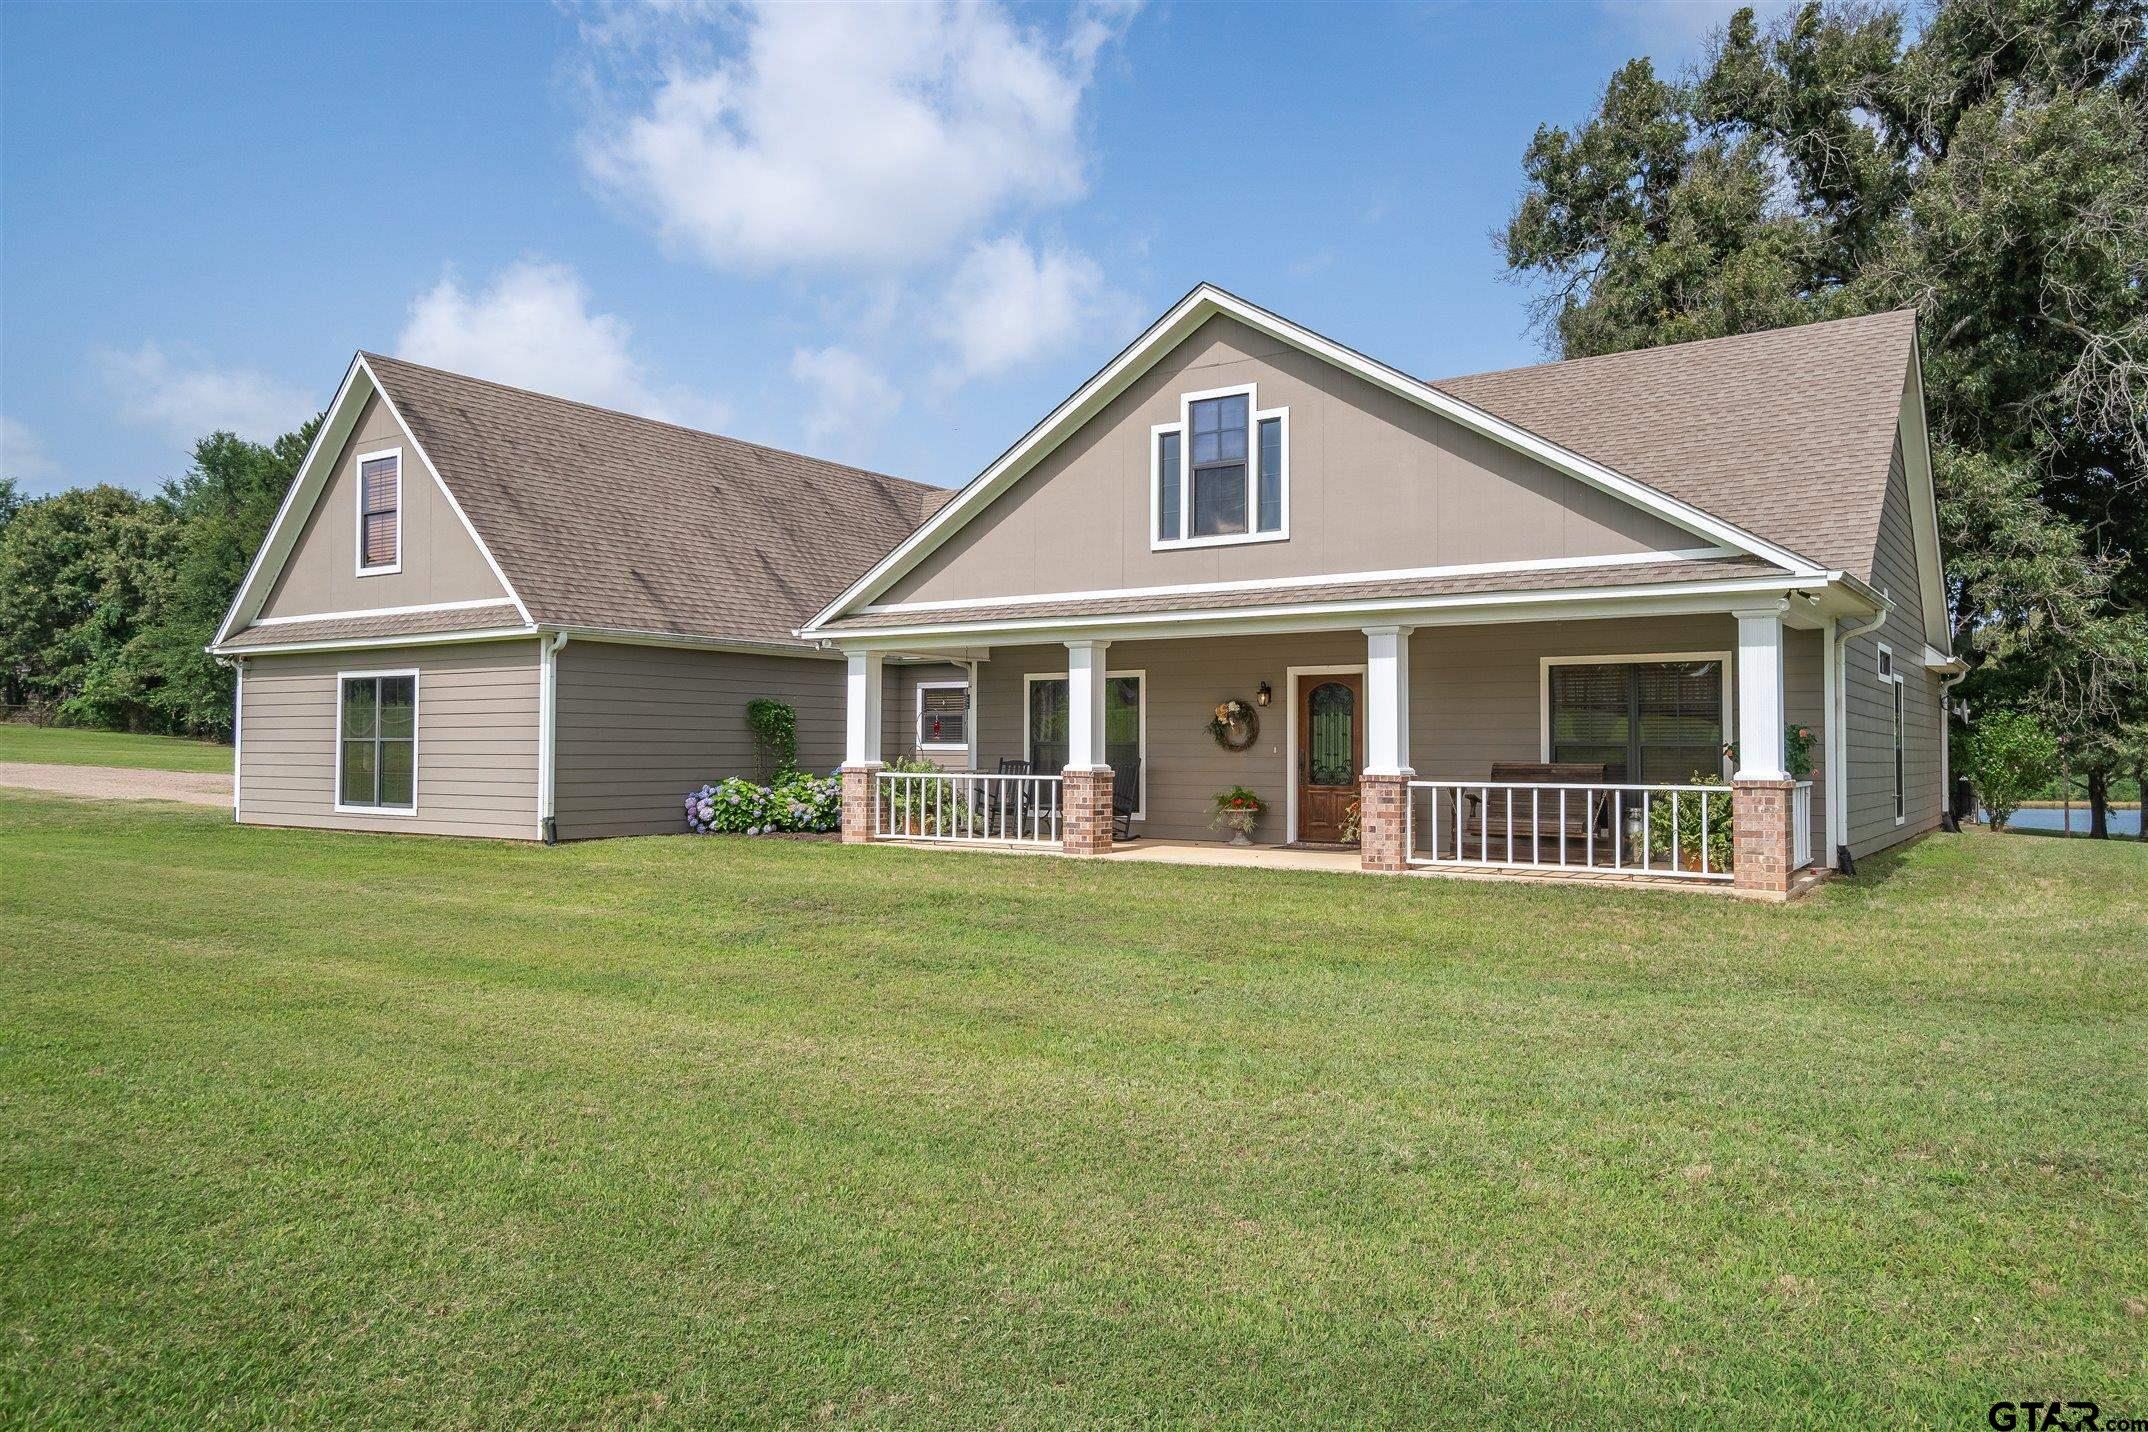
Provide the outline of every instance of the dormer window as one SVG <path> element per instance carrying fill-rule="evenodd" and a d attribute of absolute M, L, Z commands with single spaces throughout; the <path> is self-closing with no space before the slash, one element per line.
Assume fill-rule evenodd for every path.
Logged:
<path fill-rule="evenodd" d="M 1151 429 L 1152 549 L 1282 540 L 1287 537 L 1287 409 L 1258 411 L 1256 389 L 1251 386 L 1182 395 L 1180 422 Z"/>
<path fill-rule="evenodd" d="M 392 450 L 359 456 L 358 573 L 368 575 L 399 571 L 400 547 L 400 450 Z"/>

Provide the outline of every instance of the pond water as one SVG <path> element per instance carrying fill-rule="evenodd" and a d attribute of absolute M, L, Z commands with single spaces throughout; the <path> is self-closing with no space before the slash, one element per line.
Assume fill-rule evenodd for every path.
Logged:
<path fill-rule="evenodd" d="M 2017 811 L 2009 823 L 2011 827 L 2026 830 L 2059 831 L 2066 828 L 2063 823 L 2066 812 L 2061 808 L 2026 808 Z M 2137 809 L 2109 811 L 2109 831 L 2114 837 L 2137 835 L 2141 828 L 2141 812 Z M 2075 806 L 2072 812 L 2070 829 L 2073 833 L 2085 835 L 2089 827 L 2089 811 L 2085 804 Z"/>

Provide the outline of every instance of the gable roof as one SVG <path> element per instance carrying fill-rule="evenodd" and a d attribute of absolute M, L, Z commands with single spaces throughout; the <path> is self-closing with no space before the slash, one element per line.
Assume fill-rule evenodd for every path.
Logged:
<path fill-rule="evenodd" d="M 282 529 L 301 524 L 348 429 L 349 415 L 373 391 L 380 391 L 530 625 L 796 647 L 795 629 L 922 518 L 942 489 L 374 354 L 360 352 L 233 608 L 219 641 L 234 648 L 291 547 Z"/>
<path fill-rule="evenodd" d="M 1754 364 L 1686 363 L 1650 385 L 1628 379 L 1634 410 L 1625 427 L 1602 419 L 1592 426 L 1566 414 L 1580 388 L 1562 380 L 1544 389 L 1510 374 L 1484 374 L 1485 384 L 1464 392 L 1464 380 L 1428 384 L 1210 284 L 1198 285 L 808 623 L 809 634 L 878 596 L 1208 319 L 1223 314 L 1654 514 L 1705 539 L 1804 576 L 1843 571 L 1863 582 L 1870 571 L 1872 541 L 1851 565 L 1831 563 L 1785 538 L 1808 539 L 1820 525 L 1785 518 L 1791 508 L 1836 502 L 1841 495 L 1828 485 L 1854 481 L 1870 487 L 1870 530 L 1876 540 L 1877 512 L 1914 341 L 1912 315 L 1883 315 L 1876 339 L 1867 319 L 1813 327 L 1842 331 L 1794 346 L 1808 374 L 1803 405 L 1768 392 L 1767 382 L 1754 380 L 1738 391 L 1771 398 L 1779 415 L 1762 425 L 1762 437 L 1731 444 L 1732 457 L 1705 468 L 1704 480 L 1672 483 L 1663 476 L 1692 455 L 1684 433 L 1662 432 L 1659 448 L 1648 447 L 1647 432 L 1678 425 L 1655 420 L 1645 403 L 1677 401 L 1673 414 L 1735 404 L 1738 394 L 1713 389 L 1716 367 L 1747 376 Z M 1732 469 L 1767 443 L 1780 443 L 1793 416 L 1799 442 L 1809 440 L 1812 428 L 1838 418 L 1850 431 L 1840 463 L 1828 463 L 1817 481 L 1794 458 L 1773 463 L 1756 479 L 1740 480 Z M 1494 408 L 1494 402 L 1528 414 L 1538 422 L 1567 430 L 1657 474 L 1653 482 Z M 1861 464 L 1880 404 L 1870 390 L 1891 351 L 1895 368 L 1877 390 L 1884 396 L 1886 444 L 1869 472 Z M 1852 373 L 1825 383 L 1842 337 L 1860 340 Z M 1748 522 L 1705 505 L 1700 497 L 1738 507 Z M 1825 544 L 1831 556 L 1855 545 L 1846 538 Z M 1795 492 L 1767 496 L 1787 480 Z M 1722 441 L 1720 425 L 1706 430 Z"/>
<path fill-rule="evenodd" d="M 1432 386 L 1780 544 L 1818 564 L 1870 581 L 1903 389 L 1915 342 L 1915 312 L 1900 311 L 1439 380 Z"/>

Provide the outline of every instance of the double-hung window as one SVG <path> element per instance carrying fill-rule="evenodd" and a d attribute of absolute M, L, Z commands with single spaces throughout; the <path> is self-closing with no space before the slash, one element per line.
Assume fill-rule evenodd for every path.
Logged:
<path fill-rule="evenodd" d="M 1684 784 L 1698 777 L 1720 775 L 1724 737 L 1724 663 L 1719 658 L 1660 661 L 1547 662 L 1547 757 L 1554 762 L 1603 763 L 1608 781 L 1653 784 Z"/>
<path fill-rule="evenodd" d="M 362 575 L 378 574 L 400 570 L 400 450 L 391 450 L 359 456 L 358 574 Z"/>
<path fill-rule="evenodd" d="M 417 674 L 413 672 L 346 674 L 339 677 L 337 805 L 338 810 L 409 812 L 415 810 L 415 757 L 417 706 Z"/>
<path fill-rule="evenodd" d="M 962 682 L 921 682 L 917 688 L 915 745 L 919 751 L 946 751 L 966 749 L 968 744 L 968 687 Z"/>
<path fill-rule="evenodd" d="M 1259 410 L 1254 386 L 1183 395 L 1180 421 L 1151 429 L 1152 547 L 1159 548 L 1280 540 L 1287 536 L 1288 472 L 1288 409 Z"/>

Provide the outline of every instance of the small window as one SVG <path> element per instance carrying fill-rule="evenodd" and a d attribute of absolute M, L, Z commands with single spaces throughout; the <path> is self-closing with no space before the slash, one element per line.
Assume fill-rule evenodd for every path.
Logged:
<path fill-rule="evenodd" d="M 917 689 L 916 745 L 919 750 L 964 750 L 968 744 L 968 689 L 964 683 L 920 683 Z"/>
<path fill-rule="evenodd" d="M 416 673 L 387 673 L 340 677 L 338 721 L 339 748 L 336 804 L 339 809 L 409 811 L 415 808 Z"/>
<path fill-rule="evenodd" d="M 1877 647 L 1877 673 L 1882 680 L 1890 680 L 1894 676 L 1892 651 L 1888 646 L 1882 644 Z"/>
<path fill-rule="evenodd" d="M 1154 546 L 1206 545 L 1279 539 L 1287 535 L 1287 412 L 1256 412 L 1253 387 L 1185 397 L 1182 422 L 1153 428 Z"/>
<path fill-rule="evenodd" d="M 399 451 L 363 456 L 359 461 L 359 572 L 374 573 L 399 569 L 399 520 L 400 494 Z"/>
<path fill-rule="evenodd" d="M 1904 737 L 1904 698 L 1902 681 L 1897 677 L 1892 683 L 1893 767 L 1894 812 L 1896 824 L 1906 823 L 1906 783 Z"/>

